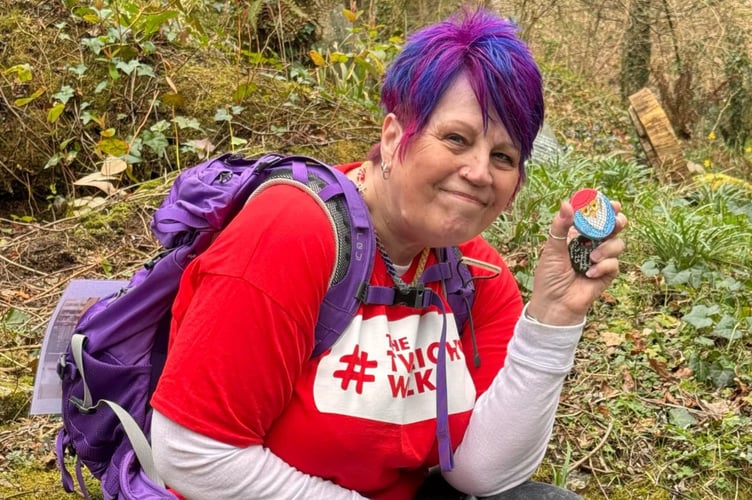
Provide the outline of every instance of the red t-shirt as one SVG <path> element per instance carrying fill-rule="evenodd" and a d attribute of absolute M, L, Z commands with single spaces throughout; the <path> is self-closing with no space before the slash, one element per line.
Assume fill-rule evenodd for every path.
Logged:
<path fill-rule="evenodd" d="M 187 267 L 174 305 L 169 357 L 151 404 L 162 414 L 197 433 L 236 446 L 263 445 L 292 466 L 305 473 L 325 478 L 372 499 L 412 499 L 428 468 L 438 463 L 436 439 L 436 359 L 443 319 L 439 308 L 415 309 L 404 306 L 361 305 L 352 322 L 330 350 L 311 360 L 314 325 L 333 270 L 336 247 L 331 223 L 316 200 L 300 188 L 286 185 L 271 187 L 254 197 L 206 252 Z M 473 317 L 480 367 L 474 367 L 472 339 L 467 324 L 463 336 L 458 335 L 454 319 L 447 313 L 446 359 L 451 438 L 455 449 L 465 432 L 473 405 L 503 365 L 507 347 L 523 305 L 517 285 L 496 251 L 479 237 L 460 246 L 463 255 L 501 266 L 502 272 L 493 279 L 477 280 Z M 377 254 L 370 284 L 392 286 L 382 259 Z M 415 273 L 416 261 L 402 278 L 409 283 Z M 427 267 L 437 259 L 432 252 Z"/>

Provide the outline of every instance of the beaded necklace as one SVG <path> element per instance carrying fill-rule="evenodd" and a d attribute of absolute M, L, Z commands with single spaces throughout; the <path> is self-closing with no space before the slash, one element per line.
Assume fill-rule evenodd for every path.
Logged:
<path fill-rule="evenodd" d="M 388 273 L 396 285 L 402 290 L 417 286 L 420 278 L 424 270 L 430 251 L 428 247 L 424 248 L 421 254 L 415 274 L 412 281 L 409 285 L 400 277 L 395 268 L 394 264 L 383 246 L 377 233 L 376 234 L 376 244 L 380 254 L 385 263 Z"/>
<path fill-rule="evenodd" d="M 389 256 L 376 230 L 374 228 L 375 237 L 377 248 L 385 264 L 388 273 L 397 287 L 403 290 L 417 286 L 421 276 L 425 268 L 430 250 L 428 247 L 424 248 L 421 254 L 415 274 L 411 283 L 407 284 L 396 271 L 395 265 Z M 356 173 L 356 186 L 361 196 L 365 191 L 364 183 L 366 172 L 365 166 L 360 166 Z"/>

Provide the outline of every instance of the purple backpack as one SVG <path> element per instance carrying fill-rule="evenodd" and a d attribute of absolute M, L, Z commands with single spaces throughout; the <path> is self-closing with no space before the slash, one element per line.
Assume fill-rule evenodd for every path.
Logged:
<path fill-rule="evenodd" d="M 228 154 L 206 161 L 181 173 L 153 218 L 151 228 L 165 249 L 135 273 L 125 288 L 96 302 L 79 319 L 70 346 L 57 364 L 62 383 L 62 426 L 55 444 L 64 490 L 74 492 L 74 481 L 63 460 L 67 454 L 75 457 L 76 477 L 86 499 L 89 495 L 84 484 L 82 464 L 100 481 L 104 498 L 148 499 L 175 498 L 165 487 L 155 470 L 148 438 L 152 411 L 149 401 L 166 359 L 172 305 L 183 270 L 193 258 L 202 253 L 263 183 L 300 183 L 323 202 L 334 222 L 338 248 L 333 281 L 321 306 L 315 333 L 314 358 L 329 349 L 352 319 L 360 303 L 407 304 L 417 308 L 434 304 L 444 309 L 439 297 L 423 284 L 407 289 L 369 286 L 376 248 L 369 211 L 353 183 L 341 172 L 314 159 L 298 156 L 267 155 L 254 160 Z M 468 319 L 474 294 L 471 275 L 456 248 L 440 249 L 440 262 L 424 271 L 422 283 L 442 280 L 460 332 Z M 445 363 L 438 362 L 437 407 L 439 418 L 437 429 L 443 467 L 451 467 L 446 410 Z M 442 338 L 439 359 L 445 343 Z"/>

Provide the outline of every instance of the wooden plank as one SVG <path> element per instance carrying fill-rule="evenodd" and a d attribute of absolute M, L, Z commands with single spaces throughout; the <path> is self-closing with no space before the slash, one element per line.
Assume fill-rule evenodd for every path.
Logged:
<path fill-rule="evenodd" d="M 682 147 L 675 134 L 672 125 L 657 99 L 649 89 L 644 88 L 629 97 L 630 104 L 629 113 L 649 163 L 653 166 L 660 178 L 666 181 L 684 183 L 692 178 L 686 161 L 683 156 Z"/>

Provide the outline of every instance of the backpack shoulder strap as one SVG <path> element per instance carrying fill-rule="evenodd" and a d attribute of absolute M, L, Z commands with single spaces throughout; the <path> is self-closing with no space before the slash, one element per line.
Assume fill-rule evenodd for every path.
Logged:
<path fill-rule="evenodd" d="M 459 334 L 461 334 L 467 321 L 472 321 L 470 314 L 474 300 L 475 289 L 471 272 L 463 261 L 463 257 L 458 247 L 452 246 L 437 249 L 438 262 L 425 270 L 422 279 L 423 283 L 438 281 L 443 282 L 446 298 L 453 313 Z"/>
<path fill-rule="evenodd" d="M 315 159 L 302 156 L 289 156 L 276 159 L 258 168 L 271 168 L 282 165 L 288 168 L 287 172 L 279 174 L 307 186 L 310 192 L 321 200 L 332 222 L 337 242 L 335 268 L 329 288 L 319 309 L 319 317 L 315 330 L 315 342 L 312 357 L 316 357 L 332 346 L 353 318 L 359 305 L 358 291 L 363 283 L 367 283 L 371 275 L 376 248 L 374 231 L 368 209 L 355 184 L 341 171 Z"/>
<path fill-rule="evenodd" d="M 445 282 L 447 300 L 453 312 L 457 325 L 458 331 L 461 335 L 465 325 L 468 320 L 472 321 L 471 312 L 474 303 L 475 289 L 472 275 L 467 265 L 463 262 L 461 252 L 457 246 L 443 249 L 445 255 L 445 260 L 448 264 L 452 272 L 449 278 Z"/>
<path fill-rule="evenodd" d="M 343 173 L 333 168 L 324 171 L 324 176 L 331 175 L 332 181 L 318 193 L 328 208 L 338 229 L 337 234 L 337 266 L 343 269 L 336 269 L 335 276 L 325 296 L 319 311 L 319 318 L 315 332 L 315 344 L 312 356 L 318 356 L 332 346 L 353 318 L 360 303 L 358 292 L 363 283 L 368 283 L 372 272 L 376 248 L 375 235 L 367 206 L 354 183 Z M 340 202 L 328 203 L 338 197 Z"/>
<path fill-rule="evenodd" d="M 442 282 L 447 301 L 453 313 L 459 334 L 462 334 L 465 324 L 469 321 L 472 328 L 471 310 L 474 302 L 475 288 L 472 275 L 458 247 L 454 246 L 436 249 L 438 261 L 425 269 L 420 279 L 421 285 L 400 290 L 398 287 L 364 286 L 358 292 L 359 299 L 364 302 L 375 304 L 388 304 L 403 303 L 417 308 L 426 307 L 431 303 L 429 299 L 432 294 L 427 294 L 425 284 L 433 282 Z"/>

